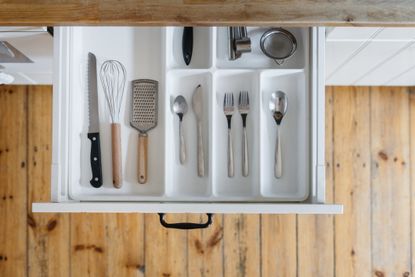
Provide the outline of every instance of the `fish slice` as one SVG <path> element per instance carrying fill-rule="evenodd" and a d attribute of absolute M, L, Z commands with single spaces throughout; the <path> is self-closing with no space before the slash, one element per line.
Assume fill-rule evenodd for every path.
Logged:
<path fill-rule="evenodd" d="M 139 131 L 138 160 L 138 182 L 144 185 L 147 181 L 147 177 L 148 136 L 147 132 L 157 126 L 158 100 L 158 81 L 147 79 L 138 79 L 133 81 L 132 82 L 132 112 L 130 121 L 130 125 L 134 128 Z"/>

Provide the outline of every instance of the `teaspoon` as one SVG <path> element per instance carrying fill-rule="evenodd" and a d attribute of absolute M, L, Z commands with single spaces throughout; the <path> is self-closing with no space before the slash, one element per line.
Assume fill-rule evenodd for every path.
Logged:
<path fill-rule="evenodd" d="M 182 122 L 184 114 L 187 112 L 188 108 L 187 102 L 183 96 L 180 95 L 175 98 L 173 105 L 173 111 L 178 115 L 179 119 L 179 129 L 180 149 L 180 163 L 183 165 L 186 159 L 186 153 L 184 137 L 182 129 Z"/>

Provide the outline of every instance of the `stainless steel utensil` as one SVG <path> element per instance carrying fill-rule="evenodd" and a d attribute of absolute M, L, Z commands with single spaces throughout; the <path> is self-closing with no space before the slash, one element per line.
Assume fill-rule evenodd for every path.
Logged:
<path fill-rule="evenodd" d="M 147 79 L 139 79 L 132 81 L 132 112 L 130 121 L 130 125 L 134 128 L 139 131 L 138 163 L 138 182 L 142 184 L 147 183 L 147 174 L 148 136 L 147 132 L 157 126 L 158 112 L 158 81 Z"/>
<path fill-rule="evenodd" d="M 279 65 L 283 64 L 285 60 L 293 55 L 297 48 L 297 42 L 295 36 L 287 30 L 280 28 L 274 28 L 270 29 L 263 34 L 260 40 L 260 47 L 263 53 L 267 56 L 275 61 Z"/>
<path fill-rule="evenodd" d="M 186 152 L 185 141 L 183 133 L 183 129 L 182 125 L 183 117 L 186 113 L 188 109 L 188 107 L 187 103 L 185 99 L 182 95 L 180 95 L 175 98 L 173 105 L 173 111 L 178 115 L 179 119 L 179 131 L 180 151 L 180 163 L 184 165 L 186 158 Z"/>
<path fill-rule="evenodd" d="M 249 174 L 249 165 L 248 144 L 247 139 L 246 124 L 246 120 L 249 110 L 249 96 L 248 91 L 241 91 L 239 95 L 238 108 L 240 114 L 242 118 L 243 130 L 243 134 L 242 165 L 242 175 L 246 178 Z"/>
<path fill-rule="evenodd" d="M 234 159 L 233 146 L 231 130 L 231 121 L 234 110 L 234 100 L 233 93 L 225 93 L 223 107 L 224 113 L 227 119 L 228 129 L 228 149 L 227 153 L 228 159 L 228 177 L 233 177 L 234 175 Z"/>
<path fill-rule="evenodd" d="M 95 55 L 92 53 L 88 53 L 88 104 L 89 124 L 87 137 L 89 138 L 91 142 L 90 161 L 92 176 L 90 183 L 92 186 L 97 188 L 102 186 L 103 182 L 102 177 L 101 154 L 100 144 L 99 121 L 98 99 L 97 82 L 96 59 Z"/>
<path fill-rule="evenodd" d="M 112 163 L 113 183 L 114 187 L 119 188 L 122 186 L 122 172 L 121 139 L 120 133 L 121 127 L 119 121 L 119 116 L 123 97 L 126 78 L 126 71 L 124 66 L 119 61 L 113 60 L 108 60 L 103 63 L 100 70 L 100 77 L 105 96 L 111 119 L 112 150 Z"/>
<path fill-rule="evenodd" d="M 279 130 L 281 122 L 287 111 L 288 103 L 288 99 L 285 93 L 281 91 L 276 91 L 271 94 L 270 104 L 269 102 L 269 107 L 272 113 L 274 119 L 277 125 L 277 132 L 276 141 L 275 156 L 274 173 L 276 178 L 280 178 L 282 175 L 282 154 L 281 147 L 280 132 Z"/>
<path fill-rule="evenodd" d="M 196 117 L 197 125 L 197 166 L 198 176 L 202 178 L 205 174 L 204 153 L 203 137 L 202 133 L 203 113 L 203 90 L 200 84 L 196 87 L 196 88 L 193 94 L 192 99 L 192 105 L 193 111 Z"/>
<path fill-rule="evenodd" d="M 228 27 L 228 40 L 229 56 L 229 60 L 235 60 L 241 57 L 242 54 L 245 53 L 251 52 L 251 39 L 248 37 L 247 32 L 247 28 L 243 26 L 239 27 Z"/>

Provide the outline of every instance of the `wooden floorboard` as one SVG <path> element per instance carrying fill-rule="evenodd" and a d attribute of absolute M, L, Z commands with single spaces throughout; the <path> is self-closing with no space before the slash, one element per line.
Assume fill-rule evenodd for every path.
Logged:
<path fill-rule="evenodd" d="M 27 148 L 28 158 L 27 168 L 29 177 L 27 180 L 28 203 L 39 201 L 50 201 L 51 149 L 52 119 L 51 121 L 52 102 L 49 86 L 28 86 L 27 89 L 28 108 L 27 106 L 28 130 Z M 70 255 L 69 250 L 69 238 L 70 226 L 69 222 L 70 214 L 33 214 L 31 211 L 31 205 L 27 205 L 27 210 L 29 221 L 27 232 L 28 232 L 28 244 L 27 248 L 28 260 L 28 272 L 29 276 L 69 276 Z"/>
<path fill-rule="evenodd" d="M 396 275 L 405 276 L 411 274 L 411 245 L 410 241 L 411 231 L 410 216 L 411 212 L 410 201 L 410 161 L 409 112 L 409 96 L 407 88 L 370 88 L 371 106 L 370 110 L 371 136 L 371 200 L 372 230 L 371 234 L 372 242 L 372 267 L 375 275 L 389 276 Z"/>
<path fill-rule="evenodd" d="M 27 87 L 12 87 L 0 86 L 0 197 L 0 216 L 1 220 L 0 229 L 0 276 L 26 276 L 27 272 L 26 264 L 27 262 L 27 222 L 32 223 L 27 217 L 27 128 Z"/>
<path fill-rule="evenodd" d="M 332 276 L 334 272 L 334 229 L 333 227 L 334 215 L 297 215 L 297 250 L 298 248 L 297 258 L 298 276 Z M 331 87 L 326 90 L 325 130 L 326 130 L 325 144 L 326 158 L 326 199 L 327 203 L 333 203 L 333 146 L 333 124 L 334 118 L 333 101 L 335 89 Z"/>
<path fill-rule="evenodd" d="M 408 88 L 328 87 L 326 94 L 326 201 L 345 204 L 344 215 L 330 216 L 288 215 L 216 215 L 210 229 L 188 231 L 166 230 L 160 226 L 158 216 L 154 214 L 32 214 L 30 204 L 34 201 L 46 201 L 50 198 L 51 118 L 52 93 L 50 87 L 0 86 L 0 217 L 0 276 L 244 276 L 412 276 L 414 265 L 415 190 L 414 186 L 415 172 L 412 168 L 415 152 L 411 140 L 415 135 L 415 98 L 411 93 L 415 89 Z M 205 215 L 182 215 L 167 215 L 167 221 L 205 221 Z"/>
<path fill-rule="evenodd" d="M 334 88 L 334 101 L 333 111 L 334 115 L 333 134 L 334 150 L 333 154 L 334 176 L 334 202 L 345 204 L 344 215 L 335 216 L 335 238 L 336 276 L 343 276 L 347 277 L 356 276 L 371 276 L 371 238 L 370 171 L 370 95 L 369 88 L 349 87 Z"/>

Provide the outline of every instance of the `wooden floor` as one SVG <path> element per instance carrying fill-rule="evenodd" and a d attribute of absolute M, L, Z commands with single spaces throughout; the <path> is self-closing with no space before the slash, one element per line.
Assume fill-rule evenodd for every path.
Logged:
<path fill-rule="evenodd" d="M 34 201 L 48 201 L 50 193 L 51 129 L 51 87 L 17 87 L 0 86 L 0 276 L 184 276 L 360 276 L 412 276 L 415 264 L 415 211 L 414 207 L 415 175 L 411 161 L 415 161 L 415 146 L 412 142 L 415 137 L 415 99 L 410 88 L 390 88 L 344 87 L 328 88 L 326 95 L 326 144 L 328 201 L 345 204 L 345 214 L 336 216 L 284 215 L 215 215 L 213 226 L 207 230 L 179 231 L 162 229 L 155 214 L 32 214 L 30 204 Z M 199 216 L 181 215 L 170 215 L 169 220 L 200 220 Z"/>

